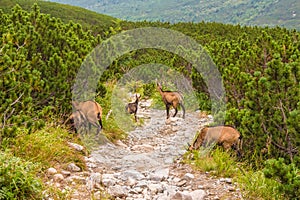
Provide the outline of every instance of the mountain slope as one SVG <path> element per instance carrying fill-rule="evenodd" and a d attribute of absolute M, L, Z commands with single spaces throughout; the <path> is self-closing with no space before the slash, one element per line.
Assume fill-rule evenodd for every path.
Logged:
<path fill-rule="evenodd" d="M 88 2 L 84 0 L 50 0 L 50 1 L 80 6 L 101 13 L 107 14 L 121 19 L 137 21 L 143 20 L 156 21 L 167 21 L 172 23 L 179 22 L 187 22 L 212 21 L 224 23 L 231 23 L 245 25 L 274 26 L 283 26 L 289 28 L 293 28 L 300 29 L 300 0 L 267 0 L 263 1 L 259 0 L 187 0 L 184 1 L 180 0 L 154 0 L 150 1 L 142 0 L 89 0 Z"/>
<path fill-rule="evenodd" d="M 33 0 L 0 0 L 0 8 L 6 13 L 11 12 L 11 10 L 17 3 L 25 10 L 30 11 L 34 3 L 38 3 L 42 13 L 50 14 L 51 16 L 56 17 L 62 19 L 62 21 L 67 23 L 71 20 L 82 25 L 86 30 L 91 30 L 96 33 L 103 32 L 109 29 L 109 27 L 114 27 L 119 20 L 113 17 L 98 13 L 82 8 L 68 5 L 64 5 L 52 2 Z"/>

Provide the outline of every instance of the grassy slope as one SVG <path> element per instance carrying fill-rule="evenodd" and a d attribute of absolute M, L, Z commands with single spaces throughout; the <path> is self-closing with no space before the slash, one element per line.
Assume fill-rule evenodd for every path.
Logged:
<path fill-rule="evenodd" d="M 40 7 L 42 13 L 47 13 L 54 17 L 61 18 L 64 22 L 68 22 L 71 20 L 75 22 L 79 23 L 85 28 L 93 31 L 97 33 L 104 31 L 109 29 L 109 27 L 114 27 L 118 21 L 118 19 L 105 15 L 101 14 L 88 10 L 78 7 L 68 5 L 64 5 L 56 3 L 43 1 L 33 0 L 0 0 L 0 8 L 5 12 L 10 12 L 13 7 L 18 4 L 25 10 L 31 10 L 32 5 L 37 2 Z"/>
<path fill-rule="evenodd" d="M 274 26 L 279 25 L 300 30 L 300 0 L 267 0 L 263 1 L 257 0 L 187 0 L 155 0 L 151 1 L 139 0 L 109 0 L 89 0 L 88 3 L 84 0 L 49 0 L 52 1 L 75 5 L 87 8 L 95 11 L 126 20 L 141 21 L 139 20 L 162 21 L 174 22 L 185 21 L 192 21 L 196 22 L 201 21 L 214 21 L 224 23 L 238 23 L 244 25 L 263 25 Z M 292 16 L 293 11 L 296 11 L 296 16 Z"/>

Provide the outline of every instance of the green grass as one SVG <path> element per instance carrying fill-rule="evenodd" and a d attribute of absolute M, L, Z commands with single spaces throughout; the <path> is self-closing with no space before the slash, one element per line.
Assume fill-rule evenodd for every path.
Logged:
<path fill-rule="evenodd" d="M 260 170 L 257 171 L 247 170 L 245 174 L 237 176 L 235 179 L 238 184 L 240 188 L 242 188 L 244 198 L 246 199 L 261 200 L 282 200 L 284 199 L 283 195 L 278 192 L 279 183 L 276 181 L 265 177 L 263 172 Z"/>
<path fill-rule="evenodd" d="M 59 171 L 62 169 L 67 169 L 68 163 L 74 163 L 82 169 L 86 169 L 84 158 L 85 152 L 79 152 L 68 146 L 68 142 L 73 142 L 81 144 L 80 139 L 75 135 L 68 133 L 68 131 L 61 127 L 52 127 L 48 124 L 45 128 L 29 134 L 27 129 L 23 129 L 19 128 L 17 131 L 17 137 L 6 141 L 5 146 L 1 147 L 7 150 L 0 153 L 0 199 L 42 199 L 46 195 L 54 199 L 69 199 L 71 191 L 67 191 L 63 192 L 52 186 L 46 185 L 43 183 L 49 181 L 45 171 L 50 167 L 54 167 Z"/>
<path fill-rule="evenodd" d="M 211 172 L 212 175 L 220 177 L 233 177 L 239 173 L 239 166 L 236 165 L 236 161 L 234 157 L 233 157 L 228 153 L 223 151 L 221 148 L 217 147 L 214 151 L 210 151 L 207 149 L 202 149 L 198 151 L 193 151 L 193 153 L 188 156 L 192 155 L 193 159 L 194 160 L 187 160 L 188 163 L 192 165 L 197 169 L 204 172 Z"/>
<path fill-rule="evenodd" d="M 45 168 L 51 167 L 66 168 L 68 164 L 72 162 L 74 163 L 83 169 L 85 168 L 85 164 L 83 154 L 69 147 L 67 143 L 68 141 L 72 142 L 80 142 L 77 138 L 70 134 L 64 128 L 54 127 L 46 127 L 41 130 L 28 134 L 26 130 L 20 130 L 17 136 L 13 142 L 11 149 L 15 156 L 20 157 L 28 161 L 35 163 L 40 163 L 42 169 L 47 169 Z"/>
<path fill-rule="evenodd" d="M 1 150 L 0 155 L 0 199 L 8 199 L 6 200 L 15 199 L 42 199 L 42 193 L 43 185 L 41 179 L 36 177 L 36 175 L 40 169 L 40 165 L 32 162 L 30 162 L 15 156 L 9 151 L 3 152 Z"/>
<path fill-rule="evenodd" d="M 242 194 L 245 199 L 262 200 L 279 200 L 284 199 L 282 194 L 278 191 L 279 183 L 275 180 L 269 179 L 265 177 L 263 171 L 259 170 L 253 171 L 249 166 L 244 163 L 238 162 L 233 154 L 225 152 L 220 148 L 218 147 L 211 151 L 202 149 L 198 151 L 188 152 L 184 155 L 184 162 L 189 164 L 196 170 L 204 172 L 208 172 L 212 175 L 218 177 L 228 177 L 232 178 L 234 182 L 236 182 L 241 190 Z"/>

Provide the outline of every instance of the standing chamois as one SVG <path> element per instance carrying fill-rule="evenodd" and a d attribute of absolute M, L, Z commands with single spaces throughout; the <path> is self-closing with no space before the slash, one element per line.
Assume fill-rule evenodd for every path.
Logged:
<path fill-rule="evenodd" d="M 66 121 L 65 123 L 69 120 L 73 121 L 73 126 L 77 129 L 83 126 L 86 128 L 88 124 L 89 130 L 90 131 L 92 125 L 96 127 L 97 129 L 97 135 L 103 127 L 102 122 L 102 108 L 97 102 L 89 100 L 88 101 L 78 102 L 74 101 L 72 102 L 73 108 L 75 110 Z"/>
<path fill-rule="evenodd" d="M 174 113 L 173 117 L 175 117 L 178 111 L 178 105 L 182 108 L 183 112 L 183 114 L 182 118 L 185 118 L 185 108 L 183 104 L 183 99 L 182 95 L 178 92 L 174 91 L 163 91 L 162 89 L 162 85 L 157 82 L 157 89 L 162 97 L 162 99 L 166 107 L 167 116 L 167 120 L 170 116 L 169 111 L 171 106 L 175 109 L 175 113 Z"/>
<path fill-rule="evenodd" d="M 136 123 L 137 121 L 137 116 L 136 116 L 138 108 L 138 103 L 140 98 L 141 97 L 136 94 L 136 100 L 134 102 L 130 103 L 129 103 L 125 106 L 126 112 L 128 112 L 130 114 L 134 114 L 135 120 Z"/>

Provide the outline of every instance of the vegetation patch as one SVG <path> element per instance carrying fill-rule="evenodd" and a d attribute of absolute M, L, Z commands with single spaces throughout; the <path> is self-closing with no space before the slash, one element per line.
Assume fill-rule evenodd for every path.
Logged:
<path fill-rule="evenodd" d="M 35 163 L 40 163 L 40 166 L 44 169 L 51 167 L 57 167 L 66 169 L 67 165 L 72 162 L 74 163 L 83 169 L 85 169 L 85 164 L 83 154 L 69 147 L 68 142 L 74 141 L 79 142 L 79 138 L 74 137 L 72 134 L 68 133 L 65 129 L 56 127 L 47 127 L 35 132 L 30 134 L 27 134 L 26 130 L 21 131 L 13 142 L 12 151 L 14 155 Z"/>
<path fill-rule="evenodd" d="M 196 150 L 186 154 L 186 162 L 190 164 L 195 167 L 195 169 L 205 172 L 209 172 L 213 175 L 218 176 L 229 177 L 233 177 L 237 174 L 239 173 L 239 168 L 234 157 L 232 157 L 230 153 L 225 152 L 222 148 L 218 147 L 214 148 L 216 149 L 212 151 L 210 149 L 201 147 L 200 150 Z M 192 158 L 192 161 L 191 159 L 187 158 Z"/>
<path fill-rule="evenodd" d="M 14 156 L 11 152 L 7 151 L 3 152 L 1 150 L 0 155 L 0 199 L 42 199 L 42 194 L 43 184 L 41 179 L 37 178 L 36 174 L 40 171 L 40 165 L 18 157 Z"/>

